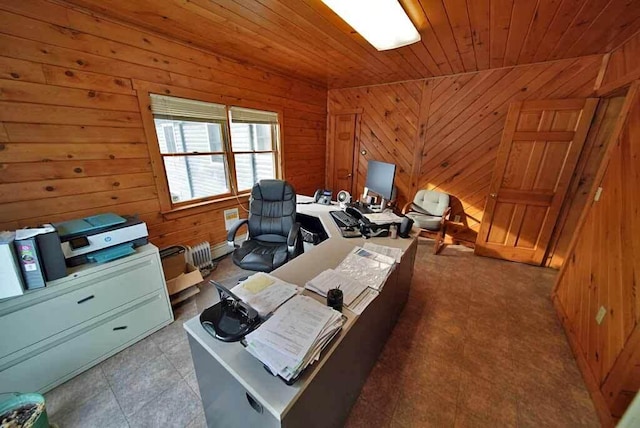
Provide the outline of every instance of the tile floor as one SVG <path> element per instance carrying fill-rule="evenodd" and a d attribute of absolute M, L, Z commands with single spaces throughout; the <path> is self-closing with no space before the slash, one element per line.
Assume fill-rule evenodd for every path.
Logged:
<path fill-rule="evenodd" d="M 438 257 L 431 254 L 432 240 L 419 245 L 410 299 L 349 417 L 347 427 L 535 427 L 599 426 L 594 409 L 548 297 L 556 271 L 474 256 L 465 247 L 449 246 Z M 214 291 L 208 286 L 203 286 L 203 292 L 177 309 L 174 323 L 46 394 L 50 419 L 61 427 L 205 427 L 205 423 L 187 340 L 182 324 L 207 306 Z M 225 258 L 211 276 L 219 281 L 231 281 L 246 274 Z"/>

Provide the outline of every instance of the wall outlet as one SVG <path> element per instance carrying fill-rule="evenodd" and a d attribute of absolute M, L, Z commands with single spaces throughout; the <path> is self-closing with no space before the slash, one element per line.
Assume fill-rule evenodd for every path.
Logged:
<path fill-rule="evenodd" d="M 603 189 L 602 187 L 598 187 L 594 196 L 594 200 L 595 202 L 599 201 L 600 198 L 602 193 Z"/>
<path fill-rule="evenodd" d="M 461 216 L 458 214 L 454 216 L 454 221 L 455 223 L 459 223 L 461 219 Z"/>
<path fill-rule="evenodd" d="M 595 318 L 598 325 L 601 325 L 607 313 L 607 309 L 603 306 L 601 306 L 598 311 Z"/>

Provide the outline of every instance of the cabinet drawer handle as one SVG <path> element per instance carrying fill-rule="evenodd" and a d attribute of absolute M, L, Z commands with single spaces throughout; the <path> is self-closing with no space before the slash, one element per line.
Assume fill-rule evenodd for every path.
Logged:
<path fill-rule="evenodd" d="M 257 412 L 261 414 L 262 414 L 263 410 L 263 408 L 261 404 L 248 393 L 244 393 L 246 394 L 246 398 L 252 408 Z"/>
<path fill-rule="evenodd" d="M 127 326 L 120 326 L 119 327 L 115 327 L 114 326 L 113 331 L 123 330 L 127 329 Z"/>
<path fill-rule="evenodd" d="M 78 301 L 77 303 L 80 304 L 84 303 L 94 298 L 95 296 L 93 295 L 91 295 Z"/>

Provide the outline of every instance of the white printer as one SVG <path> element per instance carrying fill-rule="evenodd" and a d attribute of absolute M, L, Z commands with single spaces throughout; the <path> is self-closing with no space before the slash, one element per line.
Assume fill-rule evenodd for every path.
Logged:
<path fill-rule="evenodd" d="M 148 232 L 145 222 L 133 216 L 121 216 L 111 213 L 107 213 L 84 218 L 53 224 L 59 235 L 67 266 L 71 267 L 90 262 L 102 263 L 132 254 L 135 248 L 148 243 Z"/>

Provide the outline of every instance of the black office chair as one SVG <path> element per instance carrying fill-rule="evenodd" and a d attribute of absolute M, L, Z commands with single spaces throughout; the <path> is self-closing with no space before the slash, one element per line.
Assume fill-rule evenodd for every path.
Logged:
<path fill-rule="evenodd" d="M 267 272 L 274 270 L 303 252 L 302 239 L 300 233 L 300 224 L 296 222 L 296 196 L 295 191 L 291 185 L 285 181 L 270 179 L 260 181 L 254 185 L 251 192 L 249 214 L 248 219 L 238 220 L 229 230 L 227 240 L 229 245 L 235 248 L 232 257 L 234 263 L 244 269 Z M 248 239 L 239 246 L 235 245 L 235 237 L 238 230 L 243 224 L 248 224 Z"/>

